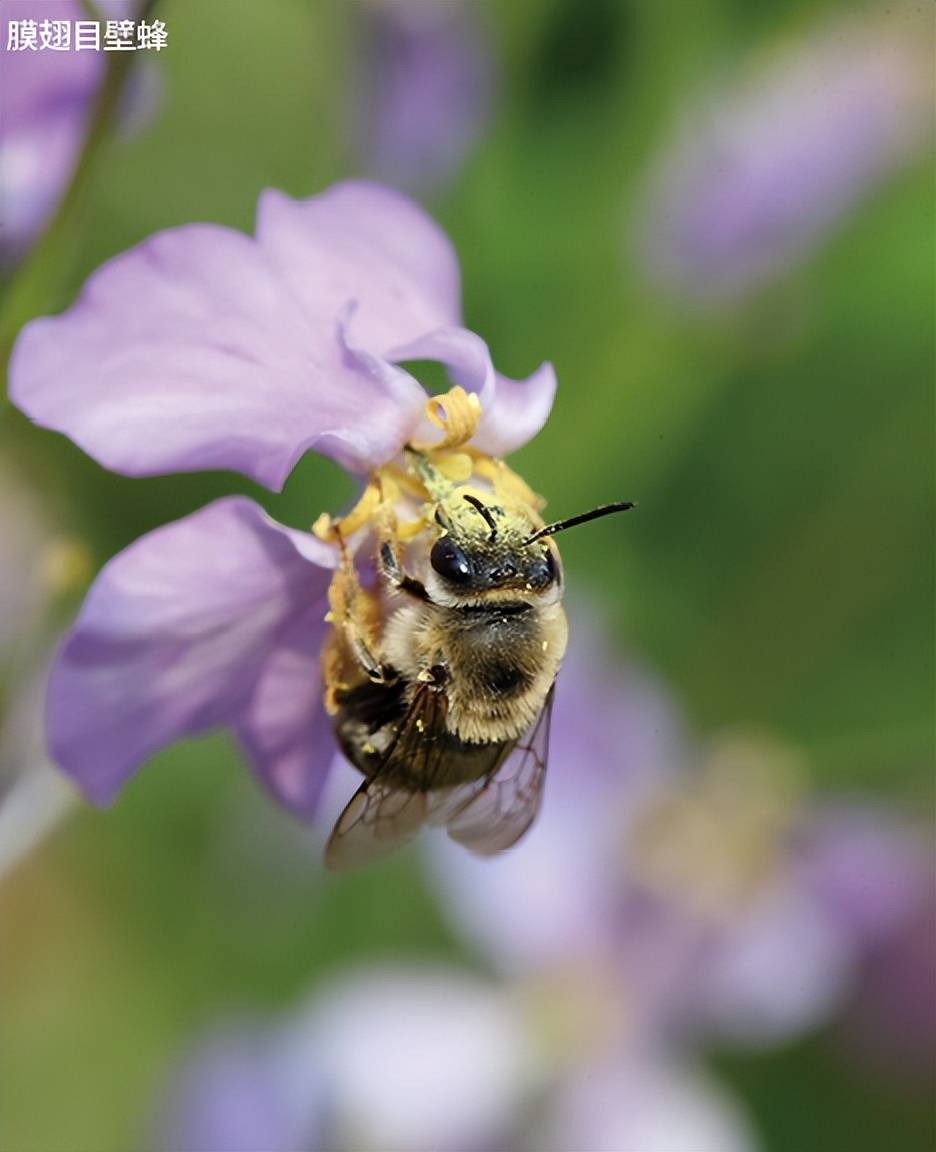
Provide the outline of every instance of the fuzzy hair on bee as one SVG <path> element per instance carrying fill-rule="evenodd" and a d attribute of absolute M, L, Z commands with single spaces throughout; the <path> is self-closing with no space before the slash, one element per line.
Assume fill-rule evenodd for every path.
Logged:
<path fill-rule="evenodd" d="M 365 779 L 339 818 L 326 848 L 326 866 L 338 870 L 366 864 L 414 837 L 425 824 L 443 824 L 451 836 L 476 853 L 489 856 L 510 847 L 526 832 L 538 812 L 547 762 L 549 719 L 554 687 L 567 645 L 568 625 L 562 605 L 563 573 L 554 533 L 574 523 L 631 506 L 614 504 L 551 526 L 542 521 L 539 502 L 522 481 L 498 461 L 484 484 L 472 472 L 468 481 L 448 479 L 438 460 L 410 449 L 404 474 L 376 477 L 375 495 L 361 499 L 370 512 L 377 581 L 365 588 L 339 523 L 336 527 L 343 558 L 330 592 L 332 630 L 322 654 L 326 699 L 340 748 Z M 422 518 L 411 535 L 398 520 L 401 485 L 424 496 Z"/>

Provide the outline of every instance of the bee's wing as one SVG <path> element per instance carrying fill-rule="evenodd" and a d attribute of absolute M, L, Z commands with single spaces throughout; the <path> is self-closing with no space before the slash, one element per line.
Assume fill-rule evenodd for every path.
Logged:
<path fill-rule="evenodd" d="M 336 871 L 360 867 L 378 860 L 413 838 L 426 820 L 426 793 L 404 791 L 390 786 L 376 778 L 364 782 L 343 810 L 332 832 L 325 849 L 326 868 Z"/>
<path fill-rule="evenodd" d="M 427 818 L 428 806 L 426 789 L 406 789 L 393 782 L 403 771 L 411 780 L 429 782 L 435 778 L 442 749 L 437 735 L 443 729 L 447 703 L 444 694 L 419 684 L 376 773 L 364 782 L 346 806 L 335 825 L 325 849 L 325 863 L 330 870 L 344 870 L 363 866 L 379 859 L 413 838 Z"/>
<path fill-rule="evenodd" d="M 433 823 L 445 824 L 450 836 L 476 854 L 493 855 L 512 847 L 530 827 L 539 811 L 548 759 L 548 743 L 554 692 L 554 687 L 548 695 L 545 705 L 528 730 L 501 758 L 500 764 L 490 773 L 478 781 L 449 790 L 432 806 L 429 818 Z"/>

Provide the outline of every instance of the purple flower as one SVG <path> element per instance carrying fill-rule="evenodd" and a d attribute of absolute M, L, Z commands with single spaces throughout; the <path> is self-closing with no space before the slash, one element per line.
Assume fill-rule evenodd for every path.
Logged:
<path fill-rule="evenodd" d="M 381 178 L 410 189 L 429 189 L 450 179 L 461 165 L 483 129 L 490 112 L 493 65 L 477 6 L 457 0 L 432 5 L 420 0 L 376 0 L 355 13 L 360 25 L 354 99 L 362 148 L 369 168 Z"/>
<path fill-rule="evenodd" d="M 563 1086 L 558 1098 L 557 1116 L 547 1148 L 552 1152 L 564 1152 L 575 1147 L 593 1152 L 751 1152 L 760 1146 L 745 1115 L 728 1092 L 689 1064 L 657 1059 L 638 1063 L 613 1061 L 583 1070 Z"/>
<path fill-rule="evenodd" d="M 910 835 L 903 823 L 853 802 L 827 806 L 816 813 L 804 837 L 803 869 L 808 880 L 833 919 L 846 926 L 862 944 L 857 966 L 855 994 L 842 1027 L 851 1049 L 860 1053 L 873 1068 L 905 1077 L 909 1070 L 931 1076 L 936 1062 L 936 854 L 924 834 Z"/>
<path fill-rule="evenodd" d="M 925 27 L 915 38 L 912 26 L 898 30 L 876 23 L 841 22 L 817 32 L 744 84 L 701 100 L 685 117 L 651 171 L 646 198 L 635 227 L 642 258 L 649 275 L 667 290 L 701 306 L 733 301 L 768 281 L 802 258 L 871 187 L 926 142 L 931 121 Z"/>
<path fill-rule="evenodd" d="M 279 1022 L 223 1030 L 198 1047 L 180 1067 L 158 1112 L 159 1147 L 217 1152 L 276 1149 L 282 1152 L 301 1152 L 309 1148 L 391 1148 L 399 1152 L 467 1152 L 496 1147 L 518 1109 L 533 1072 L 532 1057 L 522 1022 L 522 1006 L 485 982 L 458 971 L 416 968 L 408 970 L 376 969 L 355 974 L 312 995 Z M 245 1112 L 249 1119 L 249 1142 L 238 1122 Z"/>
<path fill-rule="evenodd" d="M 930 888 L 925 897 L 894 930 L 871 944 L 863 956 L 859 970 L 856 995 L 844 1024 L 844 1034 L 852 1051 L 860 1053 L 868 1065 L 899 1080 L 906 1080 L 908 1072 L 920 1077 L 929 1089 L 936 1066 L 936 929 L 936 896 L 931 865 L 928 877 Z"/>
<path fill-rule="evenodd" d="M 20 252 L 37 233 L 55 209 L 74 168 L 84 139 L 90 108 L 104 74 L 107 58 L 103 52 L 42 49 L 13 50 L 10 35 L 11 22 L 36 21 L 38 44 L 39 26 L 46 22 L 65 21 L 71 29 L 75 21 L 87 19 L 87 12 L 79 0 L 5 0 L 0 13 L 0 102 L 4 114 L 0 120 L 0 251 L 5 259 Z M 99 6 L 108 18 L 121 18 L 134 13 L 136 0 L 104 0 Z"/>
<path fill-rule="evenodd" d="M 365 1148 L 412 1152 L 475 1152 L 531 1147 L 648 1152 L 751 1152 L 757 1146 L 735 1104 L 689 1064 L 657 1053 L 595 1058 L 568 1036 L 551 1037 L 548 1005 L 520 983 L 492 984 L 457 970 L 415 968 L 405 970 L 371 969 L 318 989 L 279 1023 L 226 1029 L 200 1045 L 181 1064 L 158 1108 L 158 1147 L 234 1152 L 274 1148 L 289 1152 L 315 1147 L 327 1152 Z"/>
<path fill-rule="evenodd" d="M 441 837 L 426 844 L 430 854 L 429 877 L 438 884 L 442 906 L 510 972 L 557 968 L 604 955 L 609 929 L 608 916 L 617 896 L 621 841 L 626 816 L 645 794 L 658 788 L 685 756 L 679 716 L 664 689 L 639 667 L 612 659 L 595 621 L 583 605 L 570 605 L 575 623 L 564 665 L 558 677 L 550 738 L 548 777 L 541 814 L 525 839 L 523 850 L 489 860 L 459 861 Z"/>
<path fill-rule="evenodd" d="M 227 1026 L 204 1038 L 183 1065 L 175 1069 L 165 1092 L 166 1102 L 158 1117 L 155 1147 L 187 1152 L 305 1152 L 318 1146 L 324 1120 L 314 1051 L 309 1057 L 301 1081 L 282 1057 L 283 1041 L 273 1028 L 253 1020 Z"/>
<path fill-rule="evenodd" d="M 798 758 L 770 740 L 734 737 L 716 742 L 699 768 L 679 732 L 674 712 L 661 693 L 632 671 L 624 680 L 607 667 L 590 683 L 599 644 L 580 649 L 573 640 L 557 689 L 549 777 L 541 818 L 521 852 L 499 859 L 495 878 L 488 863 L 456 852 L 442 839 L 428 843 L 431 875 L 453 923 L 482 944 L 501 968 L 508 971 L 588 972 L 591 986 L 605 984 L 608 1003 L 617 1003 L 630 1033 L 698 1041 L 715 1037 L 746 1045 L 767 1046 L 815 1027 L 845 1003 L 870 944 L 906 921 L 928 874 L 910 830 L 869 811 L 851 814 L 847 838 L 844 817 L 819 816 L 802 795 Z M 580 680 L 584 699 L 564 699 L 564 690 Z"/>
<path fill-rule="evenodd" d="M 215 225 L 191 225 L 158 234 L 93 273 L 75 305 L 60 316 L 35 320 L 22 331 L 10 360 L 10 398 L 37 423 L 65 433 L 103 465 L 131 476 L 215 468 L 234 468 L 277 490 L 305 450 L 321 452 L 352 472 L 368 473 L 392 461 L 414 436 L 431 434 L 426 391 L 401 365 L 412 360 L 438 360 L 477 402 L 466 403 L 475 450 L 501 456 L 536 434 L 550 411 L 556 380 L 549 364 L 521 383 L 496 374 L 484 341 L 460 326 L 459 277 L 455 255 L 445 235 L 413 202 L 382 186 L 350 181 L 303 202 L 269 190 L 260 198 L 255 239 Z M 107 803 L 144 760 L 168 743 L 221 725 L 232 729 L 265 784 L 284 804 L 305 815 L 314 809 L 334 746 L 323 708 L 318 660 L 325 629 L 326 592 L 338 551 L 315 536 L 278 526 L 247 498 L 225 498 L 136 542 L 104 567 L 54 662 L 48 697 L 48 740 L 53 757 L 95 803 Z M 434 401 L 428 406 L 437 423 L 449 410 Z"/>

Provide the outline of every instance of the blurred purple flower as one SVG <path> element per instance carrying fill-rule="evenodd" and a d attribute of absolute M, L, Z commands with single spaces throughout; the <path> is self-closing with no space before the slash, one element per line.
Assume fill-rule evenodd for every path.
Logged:
<path fill-rule="evenodd" d="M 804 877 L 830 917 L 869 944 L 888 939 L 916 917 L 917 911 L 932 900 L 936 878 L 932 848 L 920 834 L 912 833 L 905 822 L 873 805 L 872 801 L 855 799 L 816 806 L 803 822 L 798 850 Z"/>
<path fill-rule="evenodd" d="M 320 988 L 278 1026 L 223 1032 L 184 1061 L 158 1111 L 158 1147 L 233 1152 L 276 1148 L 279 1152 L 367 1150 L 394 1152 L 488 1152 L 533 1146 L 565 1152 L 570 1148 L 588 1148 L 590 1152 L 751 1152 L 756 1145 L 734 1103 L 689 1065 L 663 1058 L 600 1060 L 546 1042 L 541 1020 L 521 984 L 493 985 L 457 970 L 414 968 L 406 970 L 372 969 Z M 246 1112 L 250 1120 L 250 1143 L 232 1121 Z"/>
<path fill-rule="evenodd" d="M 633 668 L 616 668 L 581 618 L 557 690 L 545 810 L 523 849 L 490 862 L 466 856 L 440 834 L 430 842 L 430 871 L 452 920 L 480 943 L 505 974 L 495 985 L 452 972 L 368 973 L 317 989 L 306 1005 L 264 1036 L 276 1036 L 256 1086 L 267 1098 L 270 1066 L 281 1085 L 302 1083 L 325 1121 L 315 1146 L 326 1149 L 366 1148 L 480 1150 L 532 1147 L 620 1152 L 732 1152 L 757 1148 L 757 1140 L 733 1100 L 694 1065 L 694 1051 L 712 1037 L 761 1046 L 782 1042 L 825 1021 L 853 989 L 881 945 L 897 946 L 919 920 L 930 889 L 931 855 L 902 822 L 858 805 L 807 806 L 797 756 L 761 736 L 717 740 L 702 768 L 693 770 L 676 712 L 663 691 Z M 926 967 L 900 952 L 916 993 L 931 989 Z M 200 1089 L 196 1115 L 220 1116 L 216 1092 Z M 182 1071 L 182 1084 L 212 1085 L 197 1060 Z M 225 1152 L 224 1137 L 211 1141 L 201 1126 L 202 1144 Z"/>
<path fill-rule="evenodd" d="M 860 1053 L 874 1068 L 904 1077 L 912 1070 L 932 1078 L 936 1068 L 936 853 L 922 835 L 911 836 L 899 821 L 852 802 L 818 811 L 804 839 L 804 869 L 809 880 L 831 917 L 847 926 L 863 942 L 856 970 L 856 991 L 842 1028 L 852 1050 Z"/>
<path fill-rule="evenodd" d="M 626 814 L 670 775 L 685 756 L 679 716 L 666 691 L 639 668 L 611 659 L 596 622 L 580 604 L 568 607 L 572 623 L 569 647 L 557 684 L 550 736 L 549 768 L 541 815 L 524 840 L 524 849 L 461 867 L 444 844 L 429 840 L 430 877 L 439 881 L 442 904 L 511 973 L 563 966 L 569 960 L 603 953 L 609 930 L 607 915 L 616 900 L 620 834 Z"/>
<path fill-rule="evenodd" d="M 936 1072 L 936 895 L 931 868 L 929 878 L 930 887 L 925 897 L 893 930 L 872 943 L 861 958 L 856 995 L 844 1024 L 844 1035 L 852 1052 L 857 1051 L 871 1067 L 905 1082 L 910 1072 L 931 1088 Z"/>
<path fill-rule="evenodd" d="M 717 741 L 702 768 L 686 771 L 691 761 L 666 698 L 633 672 L 624 680 L 606 668 L 589 687 L 600 645 L 591 644 L 583 651 L 572 643 L 557 691 L 548 780 L 542 815 L 521 852 L 498 859 L 495 878 L 488 863 L 453 851 L 442 838 L 429 842 L 430 873 L 453 923 L 482 944 L 502 969 L 589 973 L 592 985 L 607 984 L 606 1000 L 616 1002 L 631 1034 L 700 1040 L 715 1037 L 756 1047 L 776 1043 L 819 1025 L 846 1001 L 869 943 L 906 921 L 928 873 L 911 831 L 869 811 L 849 816 L 851 836 L 844 837 L 845 817 L 819 819 L 799 792 L 797 760 L 784 748 L 758 737 Z M 584 701 L 564 700 L 563 690 L 579 681 L 586 686 Z"/>
<path fill-rule="evenodd" d="M 496 1146 L 518 1106 L 532 1072 L 519 1006 L 487 983 L 459 971 L 374 969 L 325 987 L 276 1025 L 229 1029 L 198 1047 L 177 1073 L 158 1115 L 159 1147 L 216 1152 L 276 1149 L 280 1152 L 302 1152 L 307 1148 L 392 1149 L 396 1152 L 467 1152 Z M 245 1112 L 250 1118 L 250 1143 L 232 1121 Z"/>
<path fill-rule="evenodd" d="M 80 0 L 6 0 L 0 10 L 0 182 L 0 262 L 16 258 L 41 229 L 55 209 L 72 174 L 85 137 L 89 113 L 106 68 L 107 55 L 96 51 L 10 50 L 9 22 L 22 20 L 70 22 L 89 18 Z M 115 19 L 133 15 L 137 0 L 100 0 L 99 8 L 106 17 Z"/>
<path fill-rule="evenodd" d="M 156 1147 L 181 1152 L 304 1152 L 318 1147 L 323 1123 L 320 1076 L 313 1050 L 301 1070 L 284 1059 L 285 1041 L 274 1029 L 261 1022 L 244 1023 L 219 1030 L 204 1039 L 181 1067 L 175 1070 L 165 1092 L 166 1104 L 157 1119 Z"/>
<path fill-rule="evenodd" d="M 817 32 L 798 47 L 785 52 L 745 84 L 710 97 L 688 112 L 651 171 L 646 198 L 635 223 L 641 260 L 650 276 L 669 292 L 703 306 L 734 301 L 799 261 L 871 187 L 933 137 L 926 30 L 915 38 L 912 26 L 899 30 L 899 19 L 888 24 L 841 22 Z"/>
<path fill-rule="evenodd" d="M 492 105 L 493 63 L 478 6 L 458 0 L 429 3 L 425 0 L 371 0 L 354 13 L 360 26 L 353 98 L 361 147 L 368 169 L 382 179 L 411 190 L 430 190 L 452 178 L 483 131 Z"/>
<path fill-rule="evenodd" d="M 567 1152 L 571 1149 L 582 1149 L 588 1152 L 751 1152 L 760 1146 L 744 1114 L 728 1092 L 690 1065 L 674 1061 L 646 1060 L 639 1063 L 618 1061 L 584 1069 L 564 1084 L 558 1096 L 557 1113 L 551 1137 L 545 1145 L 549 1152 Z"/>
<path fill-rule="evenodd" d="M 462 387 L 478 396 L 482 413 L 472 444 L 499 457 L 537 433 L 550 411 L 556 380 L 549 364 L 521 383 L 496 374 L 484 341 L 460 326 L 459 275 L 455 255 L 445 235 L 415 203 L 379 185 L 350 181 L 299 203 L 273 190 L 261 195 L 255 238 L 215 225 L 190 225 L 158 234 L 94 272 L 77 302 L 61 316 L 34 320 L 20 334 L 10 362 L 10 399 L 37 423 L 65 433 L 103 465 L 132 476 L 210 468 L 234 468 L 277 490 L 305 450 L 321 452 L 352 472 L 365 473 L 398 456 L 406 442 L 426 426 L 427 393 L 400 362 L 439 360 Z M 224 725 L 235 733 L 262 780 L 283 803 L 304 815 L 314 810 L 334 746 L 322 703 L 318 652 L 325 630 L 325 595 L 338 550 L 307 533 L 282 528 L 246 498 L 225 498 L 136 542 L 105 566 L 57 655 L 49 685 L 48 730 L 51 755 L 95 803 L 109 803 L 130 775 L 157 750 L 178 739 Z"/>

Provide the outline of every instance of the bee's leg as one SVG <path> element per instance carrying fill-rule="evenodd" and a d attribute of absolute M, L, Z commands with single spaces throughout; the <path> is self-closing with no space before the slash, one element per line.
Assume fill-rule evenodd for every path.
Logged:
<path fill-rule="evenodd" d="M 341 563 L 329 587 L 330 616 L 335 627 L 339 628 L 354 660 L 373 683 L 389 684 L 398 678 L 396 672 L 376 655 L 372 646 L 373 640 L 379 633 L 380 607 L 375 597 L 360 586 L 352 558 L 340 533 L 337 538 L 341 554 Z"/>
<path fill-rule="evenodd" d="M 408 575 L 402 568 L 397 551 L 389 538 L 380 542 L 378 553 L 378 563 L 381 574 L 394 588 L 424 602 L 431 602 L 427 589 L 422 582 Z"/>
<path fill-rule="evenodd" d="M 430 598 L 424 584 L 406 573 L 402 565 L 396 517 L 395 513 L 388 501 L 381 504 L 375 519 L 378 538 L 377 557 L 378 570 L 384 579 L 395 589 L 422 601 L 428 602 Z"/>

